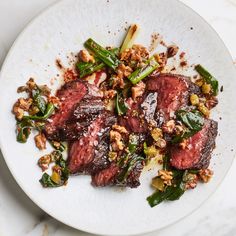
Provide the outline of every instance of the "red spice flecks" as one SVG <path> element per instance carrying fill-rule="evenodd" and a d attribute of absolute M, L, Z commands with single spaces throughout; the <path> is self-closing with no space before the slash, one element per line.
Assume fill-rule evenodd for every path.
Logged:
<path fill-rule="evenodd" d="M 60 70 L 63 69 L 64 69 L 64 68 L 60 59 L 56 59 L 56 65 Z"/>
<path fill-rule="evenodd" d="M 78 77 L 78 76 L 75 71 L 74 71 L 71 69 L 67 69 L 64 71 L 63 78 L 65 83 L 69 82 L 70 81 L 76 80 Z"/>
<path fill-rule="evenodd" d="M 180 59 L 183 59 L 186 53 L 185 52 L 181 52 L 179 56 Z"/>

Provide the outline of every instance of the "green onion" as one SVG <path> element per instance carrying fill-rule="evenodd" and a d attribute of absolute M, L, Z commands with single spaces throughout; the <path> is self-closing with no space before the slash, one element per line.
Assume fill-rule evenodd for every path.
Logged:
<path fill-rule="evenodd" d="M 95 72 L 105 67 L 105 64 L 102 62 L 89 63 L 83 62 L 79 62 L 76 64 L 78 71 L 79 69 L 79 78 L 82 78 Z"/>
<path fill-rule="evenodd" d="M 215 77 L 210 74 L 204 67 L 199 64 L 195 66 L 195 70 L 201 75 L 206 82 L 207 83 L 211 85 L 213 92 L 214 95 L 216 96 L 218 93 L 218 86 L 219 88 L 218 82 Z"/>
<path fill-rule="evenodd" d="M 128 78 L 132 83 L 133 84 L 135 85 L 136 84 L 145 78 L 149 75 L 156 69 L 157 69 L 159 65 L 153 57 L 151 57 L 148 61 L 146 66 L 145 67 L 136 69 Z"/>
<path fill-rule="evenodd" d="M 17 123 L 17 141 L 21 143 L 25 143 L 27 140 L 30 134 L 31 128 L 35 126 L 34 125 L 30 120 L 27 120 L 23 119 L 22 121 L 18 122 Z"/>
<path fill-rule="evenodd" d="M 97 58 L 98 58 L 104 63 L 108 66 L 115 70 L 118 66 L 120 62 L 118 58 L 116 57 L 115 53 L 104 48 L 98 44 L 92 39 L 90 37 L 85 43 L 85 47 L 94 53 Z"/>
<path fill-rule="evenodd" d="M 115 101 L 115 108 L 118 115 L 124 115 L 128 109 L 128 108 L 125 102 L 124 103 L 124 99 L 122 95 L 122 94 L 117 93 Z"/>
<path fill-rule="evenodd" d="M 134 41 L 138 34 L 139 29 L 138 26 L 139 25 L 133 24 L 135 25 L 131 25 L 122 44 L 120 52 L 121 53 L 125 50 L 132 47 Z"/>

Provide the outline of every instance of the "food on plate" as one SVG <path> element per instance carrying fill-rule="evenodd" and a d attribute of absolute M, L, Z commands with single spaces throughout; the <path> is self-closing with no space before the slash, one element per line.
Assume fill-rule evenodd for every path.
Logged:
<path fill-rule="evenodd" d="M 66 185 L 70 175 L 86 174 L 91 176 L 93 186 L 97 187 L 110 186 L 119 186 L 135 188 L 140 185 L 140 176 L 144 169 L 152 160 L 157 159 L 161 166 L 150 184 L 156 191 L 146 199 L 152 207 L 166 200 L 172 201 L 180 198 L 186 190 L 195 188 L 199 182 L 208 183 L 214 172 L 208 169 L 217 134 L 217 122 L 210 118 L 210 111 L 217 105 L 218 81 L 204 67 L 199 64 L 195 66 L 195 76 L 189 77 L 175 72 L 175 67 L 169 70 L 169 59 L 178 55 L 180 48 L 176 45 L 171 45 L 166 47 L 164 52 L 151 54 L 146 47 L 133 43 L 139 29 L 137 25 L 131 25 L 121 47 L 103 47 L 91 38 L 84 42 L 85 48 L 78 53 L 78 60 L 70 71 L 70 76 L 65 79 L 65 83 L 53 94 L 47 85 L 38 85 L 32 77 L 25 85 L 17 89 L 19 93 L 25 92 L 27 96 L 18 99 L 12 110 L 16 119 L 17 141 L 23 143 L 27 141 L 31 132 L 37 133 L 34 138 L 36 147 L 40 150 L 45 150 L 48 142 L 54 148 L 52 152 L 43 156 L 38 160 L 38 164 L 44 173 L 40 181 L 43 187 L 57 187 Z M 181 52 L 179 56 L 182 60 L 185 53 Z M 49 175 L 50 166 L 52 170 Z"/>

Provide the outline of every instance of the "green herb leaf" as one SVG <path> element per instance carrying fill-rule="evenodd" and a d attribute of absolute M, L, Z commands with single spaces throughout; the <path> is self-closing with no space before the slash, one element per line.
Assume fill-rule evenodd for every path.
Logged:
<path fill-rule="evenodd" d="M 32 130 L 30 129 L 34 127 L 34 123 L 33 125 L 32 121 L 23 119 L 22 121 L 17 122 L 17 141 L 21 143 L 25 143 L 27 140 L 30 134 L 31 131 Z"/>
<path fill-rule="evenodd" d="M 133 154 L 136 150 L 138 143 L 138 139 L 137 135 L 133 134 L 132 133 L 129 137 L 129 142 L 128 146 L 130 154 Z"/>
<path fill-rule="evenodd" d="M 42 176 L 42 177 L 39 181 L 42 185 L 42 186 L 46 188 L 49 187 L 59 187 L 60 185 L 52 181 L 51 176 L 46 173 L 45 172 Z"/>
<path fill-rule="evenodd" d="M 46 110 L 44 114 L 45 115 L 40 116 L 34 115 L 36 116 L 24 116 L 23 119 L 28 120 L 45 120 L 49 118 L 53 113 L 55 111 L 55 107 L 52 103 L 48 103 L 47 106 Z"/>
<path fill-rule="evenodd" d="M 46 110 L 46 106 L 47 104 L 45 100 L 42 96 L 41 94 L 41 90 L 38 87 L 38 85 L 36 88 L 32 90 L 32 95 L 34 103 L 39 109 L 40 110 L 42 114 L 44 114 Z"/>
<path fill-rule="evenodd" d="M 214 95 L 216 96 L 218 93 L 219 87 L 218 89 L 219 85 L 217 79 L 208 72 L 204 67 L 199 64 L 195 66 L 195 70 L 199 73 L 206 82 L 207 83 L 211 85 L 213 92 Z"/>
<path fill-rule="evenodd" d="M 121 93 L 117 93 L 115 101 L 115 105 L 116 111 L 118 115 L 123 115 L 127 112 L 128 108 L 128 107 L 124 101 L 124 99 Z"/>

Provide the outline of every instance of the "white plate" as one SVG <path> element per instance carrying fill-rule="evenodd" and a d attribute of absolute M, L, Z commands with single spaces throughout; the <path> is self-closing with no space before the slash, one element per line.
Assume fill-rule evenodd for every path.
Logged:
<path fill-rule="evenodd" d="M 28 196 L 39 206 L 50 215 L 67 224 L 78 229 L 93 233 L 115 235 L 128 235 L 149 232 L 167 226 L 189 214 L 200 206 L 215 190 L 224 177 L 231 165 L 236 144 L 236 124 L 234 115 L 236 108 L 235 102 L 236 76 L 235 70 L 228 52 L 220 39 L 208 24 L 194 12 L 176 0 L 118 0 L 65 0 L 55 5 L 34 20 L 19 37 L 10 52 L 2 68 L 0 91 L 0 139 L 2 152 L 9 168 L 18 183 Z M 175 42 L 186 52 L 191 62 L 201 63 L 213 73 L 224 87 L 224 92 L 219 95 L 219 104 L 213 115 L 215 119 L 219 121 L 219 134 L 216 147 L 212 160 L 212 164 L 215 174 L 213 181 L 206 185 L 201 185 L 193 191 L 188 191 L 179 201 L 164 203 L 154 208 L 150 208 L 145 199 L 153 191 L 149 186 L 151 174 L 146 172 L 142 175 L 140 188 L 134 189 L 127 189 L 123 191 L 118 191 L 112 188 L 93 188 L 90 184 L 90 177 L 84 176 L 70 177 L 69 184 L 65 187 L 54 189 L 43 189 L 38 181 L 41 175 L 40 171 L 36 164 L 39 157 L 45 153 L 37 151 L 34 145 L 32 135 L 27 144 L 17 143 L 15 139 L 15 121 L 11 111 L 12 105 L 17 98 L 16 88 L 26 82 L 29 77 L 34 77 L 39 84 L 48 83 L 58 72 L 55 66 L 55 59 L 60 57 L 65 65 L 67 60 L 66 55 L 71 52 L 78 52 L 85 40 L 91 36 L 103 45 L 119 45 L 125 34 L 123 29 L 132 23 L 138 23 L 142 29 L 137 41 L 145 45 L 149 45 L 151 32 L 160 32 L 168 43 Z"/>

